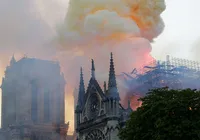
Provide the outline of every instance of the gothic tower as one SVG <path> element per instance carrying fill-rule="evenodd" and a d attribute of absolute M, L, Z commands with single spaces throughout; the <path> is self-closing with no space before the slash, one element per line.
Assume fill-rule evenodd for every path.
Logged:
<path fill-rule="evenodd" d="M 95 74 L 95 69 L 94 60 L 92 60 L 91 76 L 87 90 L 85 92 L 82 68 L 81 69 L 78 100 L 77 105 L 75 111 L 75 117 L 77 137 L 78 140 L 96 140 L 94 139 L 103 140 L 119 140 L 118 136 L 118 132 L 119 128 L 123 125 L 127 114 L 127 110 L 122 107 L 120 103 L 120 99 L 119 92 L 118 92 L 114 66 L 113 57 L 112 53 L 111 52 L 110 65 L 109 77 L 108 84 L 108 89 L 106 86 L 106 82 L 104 82 L 104 89 L 102 90 L 99 84 L 96 79 Z"/>
<path fill-rule="evenodd" d="M 6 69 L 4 78 L 2 79 L 2 83 L 1 87 L 2 91 L 2 130 L 9 130 L 6 135 L 8 136 L 7 139 L 12 140 L 12 139 L 19 140 L 44 140 L 42 139 L 49 140 L 54 137 L 58 140 L 65 139 L 68 128 L 68 124 L 65 124 L 64 103 L 65 97 L 64 90 L 65 86 L 65 82 L 64 75 L 60 71 L 60 65 L 56 62 L 25 57 L 16 62 L 14 55 L 10 61 L 10 65 Z M 62 137 L 59 133 L 63 133 Z"/>

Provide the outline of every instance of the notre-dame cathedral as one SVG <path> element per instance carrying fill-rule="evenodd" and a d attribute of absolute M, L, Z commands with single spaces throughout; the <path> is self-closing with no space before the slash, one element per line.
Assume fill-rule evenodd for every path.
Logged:
<path fill-rule="evenodd" d="M 94 62 L 92 59 L 91 77 L 87 90 L 85 91 L 82 69 L 81 67 L 80 77 L 80 81 L 78 97 L 77 105 L 75 109 L 75 124 L 77 135 L 77 139 L 80 140 L 119 140 L 118 133 L 119 128 L 123 126 L 129 115 L 132 111 L 131 107 L 130 106 L 130 102 L 127 109 L 123 108 L 121 104 L 120 103 L 120 98 L 119 93 L 117 88 L 117 84 L 115 74 L 113 59 L 112 53 L 111 52 L 110 65 L 109 78 L 108 83 L 108 87 L 106 86 L 106 82 L 104 82 L 104 89 L 101 89 L 100 85 L 99 85 L 95 76 L 95 69 Z"/>
<path fill-rule="evenodd" d="M 60 68 L 59 63 L 55 62 L 24 57 L 17 62 L 13 56 L 10 62 L 10 65 L 6 69 L 4 78 L 3 78 L 1 87 L 2 91 L 2 128 L 0 131 L 0 139 L 3 140 L 66 140 L 66 137 L 69 124 L 65 124 L 65 117 L 64 111 L 65 102 L 64 104 L 65 96 L 64 92 L 65 84 L 64 76 L 60 72 Z"/>

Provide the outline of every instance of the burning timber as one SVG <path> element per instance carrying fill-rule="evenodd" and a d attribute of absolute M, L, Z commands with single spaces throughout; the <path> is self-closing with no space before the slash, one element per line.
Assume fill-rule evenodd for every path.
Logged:
<path fill-rule="evenodd" d="M 199 62 L 183 59 L 175 58 L 167 56 L 165 61 L 154 61 L 145 66 L 139 69 L 134 69 L 131 73 L 127 73 L 123 72 L 122 75 L 124 82 L 125 80 L 125 85 L 128 87 L 129 91 L 128 96 L 132 95 L 136 96 L 136 95 L 140 96 L 140 97 L 145 95 L 148 91 L 149 89 L 165 87 L 168 87 L 172 89 L 186 89 L 184 88 L 200 89 L 200 85 L 197 83 L 200 83 L 200 64 Z"/>

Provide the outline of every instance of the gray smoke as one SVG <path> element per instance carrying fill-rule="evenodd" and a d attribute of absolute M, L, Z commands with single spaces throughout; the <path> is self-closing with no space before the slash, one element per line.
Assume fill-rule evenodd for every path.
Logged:
<path fill-rule="evenodd" d="M 190 51 L 191 57 L 195 60 L 196 60 L 200 61 L 199 53 L 200 51 L 200 38 L 198 38 L 193 44 L 193 45 Z"/>
<path fill-rule="evenodd" d="M 49 58 L 50 58 L 55 54 L 55 50 L 53 46 L 52 46 L 50 42 L 51 38 L 53 38 L 54 34 L 53 28 L 43 19 L 42 14 L 37 4 L 37 0 L 25 0 L 27 1 L 21 0 L 14 1 L 12 0 L 0 0 L 0 20 L 1 18 L 0 27 L 0 57 L 1 67 L 5 66 L 7 64 L 8 60 L 14 52 L 15 53 L 26 54 L 30 56 Z M 52 2 L 48 2 L 48 0 L 43 0 L 43 2 L 47 4 Z M 49 9 L 53 14 L 53 10 L 60 9 L 58 8 L 54 9 Z M 54 16 L 59 16 L 57 15 L 52 15 L 52 20 Z"/>

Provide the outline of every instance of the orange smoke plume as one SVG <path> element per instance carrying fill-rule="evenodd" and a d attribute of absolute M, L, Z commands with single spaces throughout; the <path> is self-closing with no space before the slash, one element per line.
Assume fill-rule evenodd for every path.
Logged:
<path fill-rule="evenodd" d="M 64 23 L 59 31 L 60 36 L 58 37 L 62 44 L 68 45 L 69 42 L 73 43 L 78 41 L 81 45 L 85 44 L 90 44 L 92 39 L 91 38 L 95 39 L 95 41 L 99 40 L 104 41 L 116 40 L 123 39 L 129 37 L 140 37 L 145 38 L 151 41 L 156 37 L 163 31 L 164 25 L 160 15 L 165 9 L 165 0 L 133 0 L 135 1 L 127 0 L 92 0 L 94 1 L 89 0 L 85 0 L 81 1 L 77 0 L 70 0 L 67 15 Z"/>
<path fill-rule="evenodd" d="M 105 61 L 109 67 L 109 53 L 112 52 L 115 56 L 116 67 L 117 73 L 124 71 L 131 71 L 134 67 L 138 67 L 147 61 L 152 58 L 150 54 L 151 50 L 151 41 L 161 33 L 164 27 L 160 14 L 165 10 L 165 4 L 164 0 L 150 0 L 135 0 L 133 1 L 127 0 L 70 0 L 67 14 L 64 22 L 58 29 L 58 35 L 56 39 L 60 45 L 62 56 L 62 60 L 64 57 L 63 65 L 67 79 L 70 79 L 70 84 L 76 87 L 76 82 L 74 80 L 75 75 L 77 75 L 80 66 L 87 68 L 91 67 L 88 64 L 91 58 L 95 59 L 95 64 L 100 64 Z M 101 67 L 97 69 L 99 73 L 104 73 L 99 77 L 104 80 L 107 78 L 108 67 L 98 66 Z M 87 73 L 85 77 L 90 76 Z"/>

